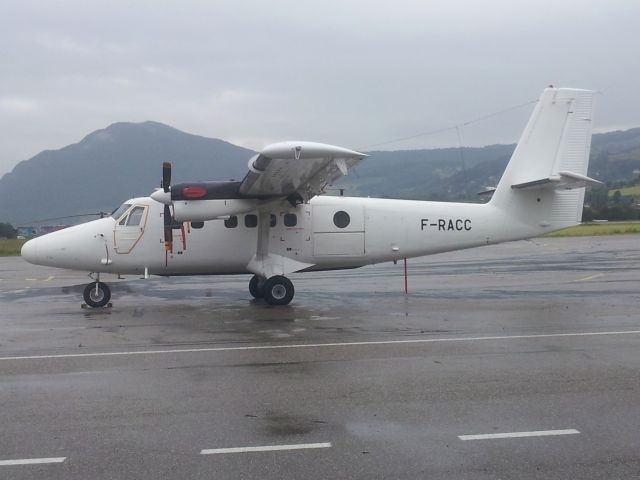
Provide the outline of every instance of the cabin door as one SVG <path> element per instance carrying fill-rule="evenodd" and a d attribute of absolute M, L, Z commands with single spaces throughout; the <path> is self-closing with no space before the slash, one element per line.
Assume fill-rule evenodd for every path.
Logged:
<path fill-rule="evenodd" d="M 365 252 L 365 240 L 364 207 L 359 205 L 347 206 L 339 206 L 313 205 L 313 214 L 314 256 L 363 256 Z"/>

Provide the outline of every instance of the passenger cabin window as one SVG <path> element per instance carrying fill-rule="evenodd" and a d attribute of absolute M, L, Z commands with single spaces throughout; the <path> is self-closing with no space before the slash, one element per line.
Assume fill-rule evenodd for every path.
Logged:
<path fill-rule="evenodd" d="M 348 213 L 344 211 L 339 211 L 334 214 L 333 221 L 336 227 L 341 228 L 345 228 L 349 225 L 350 221 L 350 217 Z"/>
<path fill-rule="evenodd" d="M 140 226 L 144 212 L 144 207 L 136 206 L 130 212 L 128 217 L 127 226 Z"/>
<path fill-rule="evenodd" d="M 288 227 L 295 227 L 297 224 L 297 218 L 296 214 L 290 213 L 288 213 L 284 215 L 284 225 Z"/>
<path fill-rule="evenodd" d="M 277 222 L 277 217 L 273 214 L 271 214 L 270 217 L 270 227 L 275 227 Z"/>
<path fill-rule="evenodd" d="M 238 217 L 234 215 L 235 216 L 230 216 L 228 219 L 224 220 L 224 224 L 226 228 L 236 228 L 238 225 Z"/>
<path fill-rule="evenodd" d="M 251 214 L 244 216 L 244 222 L 246 227 L 250 228 L 254 228 L 257 226 L 258 222 L 257 216 L 252 214 Z"/>

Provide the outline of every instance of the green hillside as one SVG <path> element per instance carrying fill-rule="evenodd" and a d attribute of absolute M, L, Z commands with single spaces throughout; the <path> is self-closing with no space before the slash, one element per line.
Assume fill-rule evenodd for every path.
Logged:
<path fill-rule="evenodd" d="M 0 222 L 11 222 L 14 226 L 30 224 L 35 220 L 112 210 L 128 198 L 149 194 L 159 183 L 162 161 L 173 162 L 173 181 L 242 179 L 247 170 L 247 162 L 254 152 L 223 141 L 189 134 L 156 122 L 117 123 L 88 135 L 80 142 L 55 151 L 46 151 L 20 163 L 0 180 Z M 487 201 L 487 197 L 478 197 L 477 192 L 496 185 L 514 149 L 513 145 L 492 145 L 480 148 L 454 148 L 396 151 L 375 151 L 350 174 L 337 182 L 336 187 L 345 188 L 345 195 L 475 202 Z M 637 187 L 630 187 L 635 170 L 640 170 L 640 128 L 593 135 L 589 176 L 606 182 L 608 188 L 589 190 L 586 198 L 592 218 L 627 218 L 637 197 Z M 622 192 L 614 199 L 615 191 L 612 187 Z M 57 223 L 71 223 L 71 218 Z"/>

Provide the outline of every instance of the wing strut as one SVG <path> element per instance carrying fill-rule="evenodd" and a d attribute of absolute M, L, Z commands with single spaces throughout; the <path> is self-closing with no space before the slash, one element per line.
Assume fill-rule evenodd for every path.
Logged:
<path fill-rule="evenodd" d="M 297 261 L 292 259 L 269 251 L 270 228 L 270 218 L 271 212 L 268 210 L 260 210 L 258 213 L 258 221 L 256 253 L 246 267 L 249 271 L 263 278 L 268 279 L 276 275 L 285 275 L 308 268 L 314 265 Z"/>

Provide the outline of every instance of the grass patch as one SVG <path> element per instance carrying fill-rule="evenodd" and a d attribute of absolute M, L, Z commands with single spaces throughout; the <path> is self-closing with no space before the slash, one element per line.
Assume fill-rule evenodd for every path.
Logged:
<path fill-rule="evenodd" d="M 15 239 L 2 239 L 0 242 L 0 257 L 5 256 L 16 256 L 20 255 L 21 246 L 27 241 L 22 239 L 21 240 Z"/>
<path fill-rule="evenodd" d="M 611 199 L 613 197 L 616 190 L 620 190 L 621 196 L 631 196 L 635 197 L 640 196 L 640 185 L 635 185 L 637 186 L 626 187 L 615 189 L 609 189 L 608 194 L 608 195 Z"/>
<path fill-rule="evenodd" d="M 640 234 L 640 222 L 609 222 L 607 223 L 587 223 L 550 233 L 545 235 L 545 237 L 560 237 L 583 236 L 599 236 L 623 234 Z"/>

